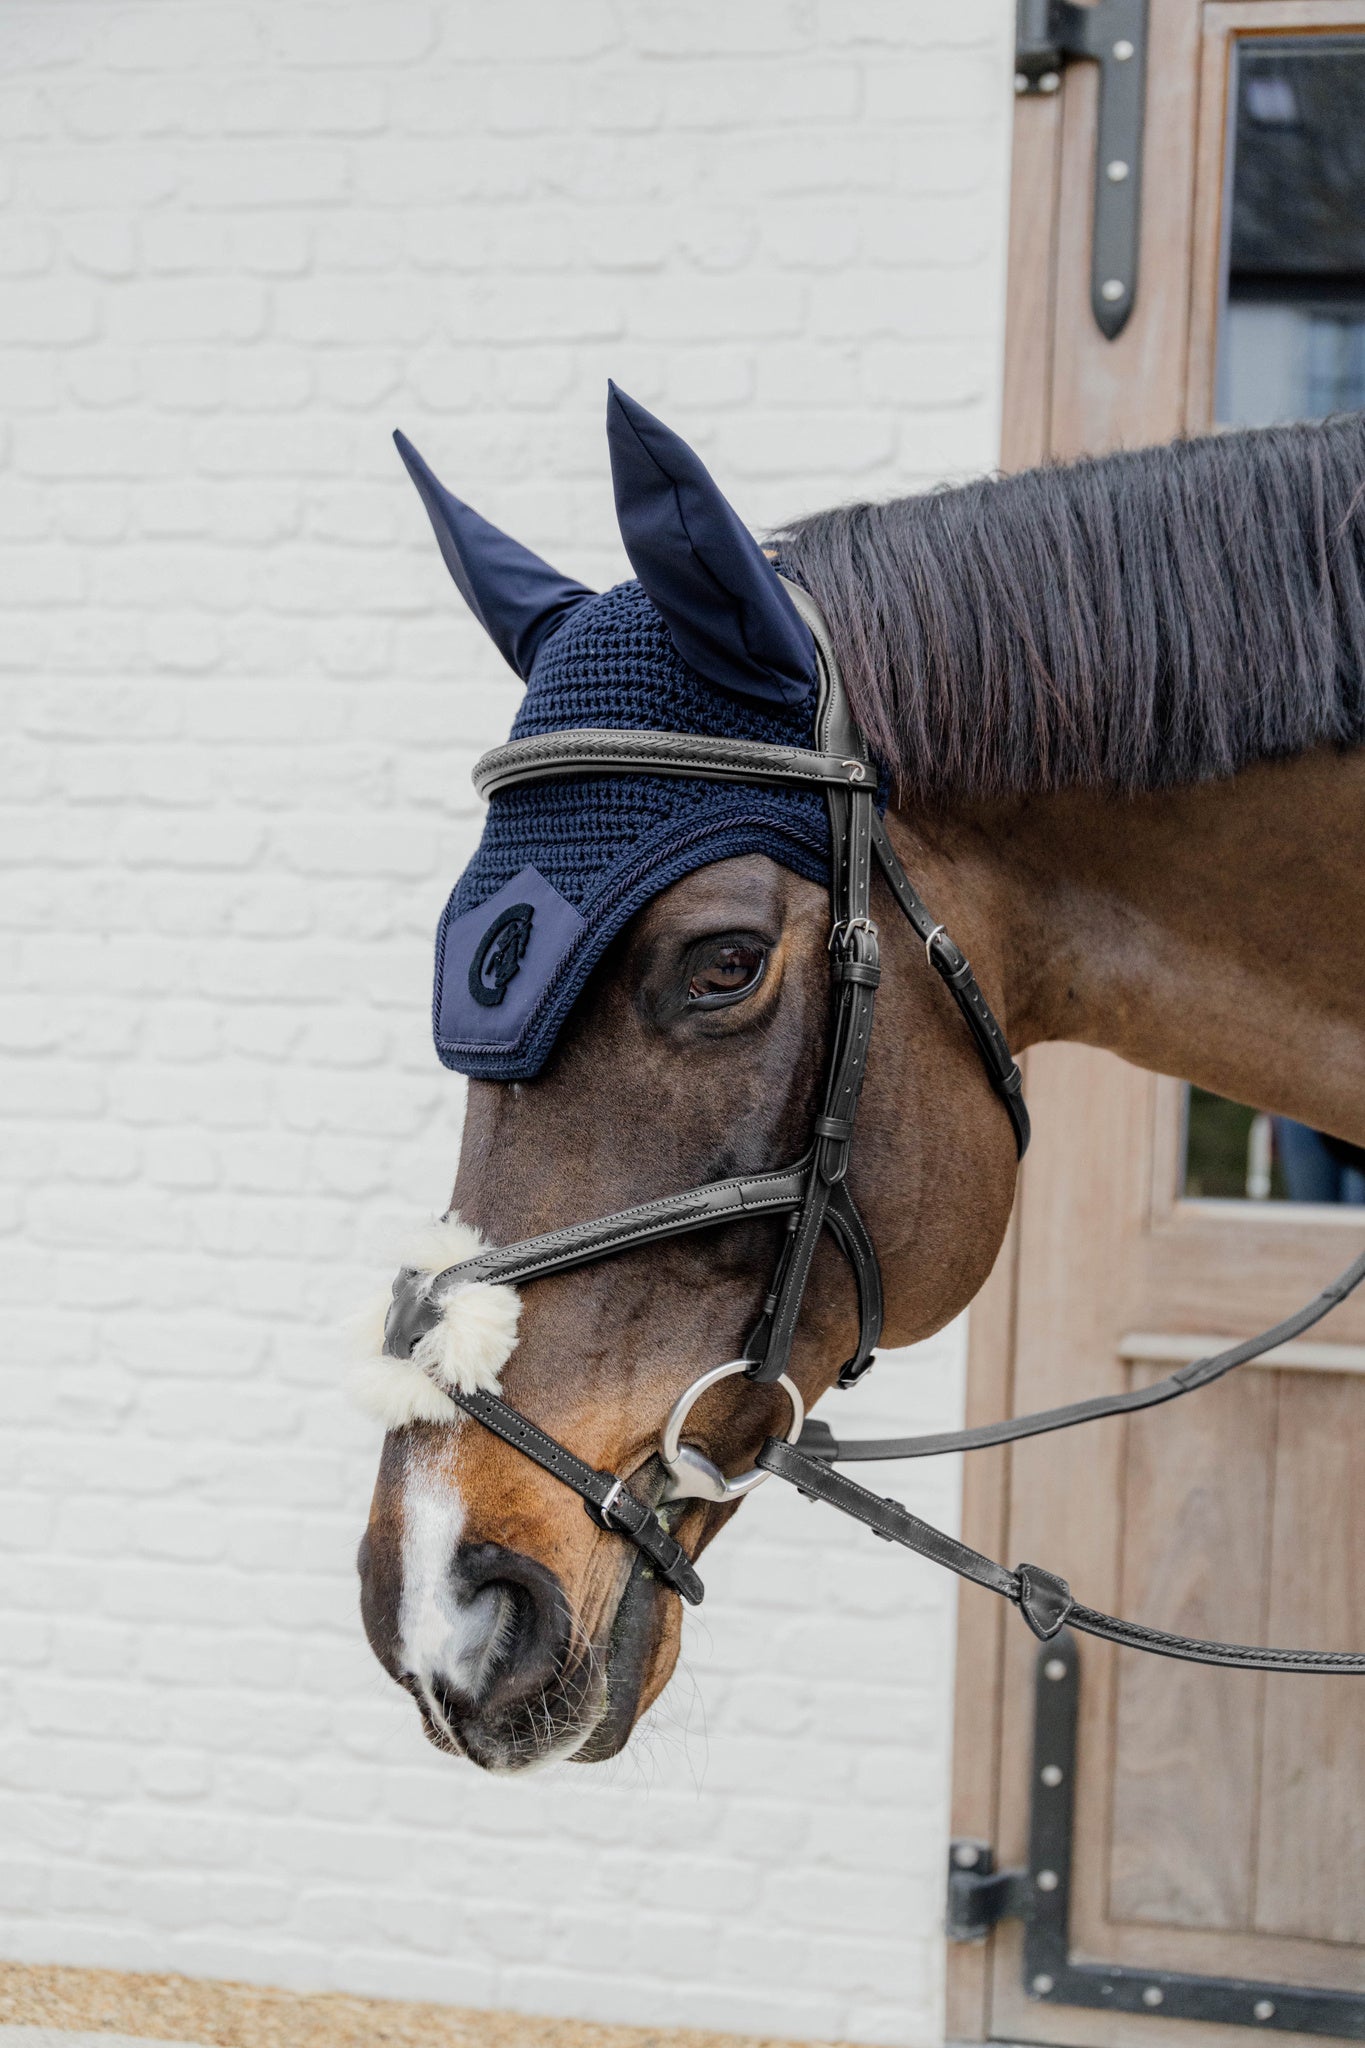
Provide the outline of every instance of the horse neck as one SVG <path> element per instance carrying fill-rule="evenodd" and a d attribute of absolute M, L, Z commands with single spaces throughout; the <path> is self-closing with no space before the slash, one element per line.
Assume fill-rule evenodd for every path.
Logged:
<path fill-rule="evenodd" d="M 1062 1038 L 1108 1048 L 1134 1063 L 1365 1142 L 1365 752 L 1317 751 L 1292 760 L 1258 765 L 1227 780 L 1131 798 L 1077 791 L 963 811 L 936 828 L 924 854 L 978 928 L 962 935 L 992 966 L 1015 1047 Z"/>

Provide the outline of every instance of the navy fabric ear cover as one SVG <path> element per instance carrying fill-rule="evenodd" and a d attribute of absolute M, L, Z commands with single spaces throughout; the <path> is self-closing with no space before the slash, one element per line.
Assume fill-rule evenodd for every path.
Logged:
<path fill-rule="evenodd" d="M 607 429 L 619 527 L 638 580 L 663 617 L 679 654 L 710 682 L 743 698 L 792 707 L 807 701 L 817 673 L 813 638 L 786 594 L 771 563 L 720 492 L 702 462 L 680 437 L 611 382 L 607 410 Z"/>
<path fill-rule="evenodd" d="M 518 675 L 527 680 L 541 644 L 560 623 L 594 592 L 557 571 L 446 490 L 404 434 L 397 430 L 393 438 L 428 514 L 446 566 L 470 608 Z"/>
<path fill-rule="evenodd" d="M 809 746 L 817 687 L 816 645 L 770 563 L 694 455 L 677 436 L 612 385 L 607 431 L 622 535 L 639 578 L 597 596 L 563 576 L 446 491 L 402 434 L 395 441 L 425 506 L 450 573 L 470 607 L 527 686 L 512 737 L 588 728 L 662 730 L 796 746 Z M 480 845 L 449 899 L 437 934 L 433 1027 L 441 1062 L 471 1076 L 504 1081 L 534 1078 L 552 1056 L 565 1022 L 606 947 L 644 903 L 698 867 L 760 853 L 817 882 L 828 876 L 830 825 L 820 791 L 708 782 L 704 777 L 570 776 L 499 793 L 490 800 Z"/>
<path fill-rule="evenodd" d="M 448 901 L 437 935 L 433 1020 L 435 1045 L 442 1063 L 471 1076 L 498 1081 L 529 1080 L 543 1069 L 595 965 L 631 917 L 662 890 L 694 870 L 734 857 L 760 853 L 819 883 L 828 877 L 829 831 L 826 802 L 820 791 L 631 775 L 565 777 L 500 792 L 488 804 L 481 843 Z M 590 599 L 543 644 L 516 717 L 514 739 L 578 728 L 659 729 L 802 747 L 810 744 L 816 688 L 795 706 L 741 698 L 718 688 L 684 661 L 656 605 L 635 580 Z"/>

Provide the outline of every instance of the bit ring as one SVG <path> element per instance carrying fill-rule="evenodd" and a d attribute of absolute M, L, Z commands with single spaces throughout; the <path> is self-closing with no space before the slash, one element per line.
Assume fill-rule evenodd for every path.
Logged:
<path fill-rule="evenodd" d="M 669 1477 L 662 1500 L 698 1499 L 721 1503 L 740 1499 L 769 1476 L 755 1466 L 728 1480 L 715 1463 L 694 1445 L 681 1443 L 681 1430 L 696 1401 L 710 1388 L 727 1378 L 747 1372 L 750 1361 L 739 1359 L 708 1370 L 692 1383 L 675 1404 L 666 1421 L 660 1441 L 659 1457 Z M 805 1422 L 804 1400 L 794 1382 L 784 1373 L 775 1383 L 787 1395 L 793 1417 L 785 1441 L 795 1445 Z"/>

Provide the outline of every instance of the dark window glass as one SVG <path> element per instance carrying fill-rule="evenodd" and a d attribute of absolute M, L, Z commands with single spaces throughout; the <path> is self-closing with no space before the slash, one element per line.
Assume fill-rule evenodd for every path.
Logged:
<path fill-rule="evenodd" d="M 1247 37 L 1235 44 L 1230 147 L 1231 202 L 1225 208 L 1225 268 L 1215 412 L 1220 425 L 1261 425 L 1365 407 L 1365 36 Z"/>

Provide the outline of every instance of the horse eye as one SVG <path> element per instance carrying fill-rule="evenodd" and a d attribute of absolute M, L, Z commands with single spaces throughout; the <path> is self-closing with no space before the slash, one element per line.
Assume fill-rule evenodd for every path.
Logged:
<path fill-rule="evenodd" d="M 711 946 L 694 957 L 688 991 L 688 1002 L 712 1004 L 735 999 L 752 991 L 761 979 L 766 963 L 766 950 L 756 943 L 744 941 L 724 941 Z"/>

